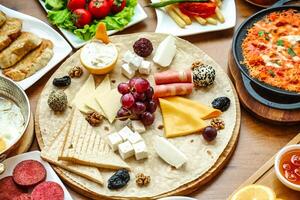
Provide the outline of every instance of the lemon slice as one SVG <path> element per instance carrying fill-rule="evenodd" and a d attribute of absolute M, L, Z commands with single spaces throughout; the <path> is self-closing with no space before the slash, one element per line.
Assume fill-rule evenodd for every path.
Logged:
<path fill-rule="evenodd" d="M 273 190 L 268 187 L 260 185 L 251 185 L 244 187 L 238 191 L 232 196 L 231 200 L 276 200 L 276 195 Z"/>

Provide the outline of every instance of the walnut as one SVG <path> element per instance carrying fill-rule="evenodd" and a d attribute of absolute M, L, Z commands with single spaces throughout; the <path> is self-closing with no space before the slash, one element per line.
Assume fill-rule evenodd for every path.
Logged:
<path fill-rule="evenodd" d="M 80 77 L 83 73 L 83 71 L 81 67 L 77 66 L 76 66 L 72 68 L 71 68 L 69 72 L 70 73 L 68 73 L 71 78 L 78 77 Z"/>
<path fill-rule="evenodd" d="M 223 120 L 219 118 L 216 118 L 212 119 L 210 123 L 211 125 L 212 126 L 216 128 L 218 130 L 224 129 L 225 128 L 225 124 Z"/>
<path fill-rule="evenodd" d="M 96 112 L 90 112 L 86 117 L 86 119 L 89 123 L 91 126 L 98 126 L 103 120 L 103 116 Z"/>
<path fill-rule="evenodd" d="M 151 180 L 150 176 L 146 176 L 142 173 L 140 173 L 136 175 L 136 184 L 141 187 L 144 186 L 148 185 L 149 184 Z"/>

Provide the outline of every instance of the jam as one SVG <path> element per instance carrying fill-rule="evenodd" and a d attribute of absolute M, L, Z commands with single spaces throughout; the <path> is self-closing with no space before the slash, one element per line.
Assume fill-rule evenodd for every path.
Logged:
<path fill-rule="evenodd" d="M 290 182 L 295 184 L 300 185 L 300 150 L 291 150 L 282 155 L 280 163 L 280 171 L 283 176 Z"/>

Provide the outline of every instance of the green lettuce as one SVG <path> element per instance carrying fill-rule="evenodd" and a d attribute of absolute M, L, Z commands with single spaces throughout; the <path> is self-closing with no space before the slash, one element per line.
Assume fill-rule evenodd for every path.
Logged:
<path fill-rule="evenodd" d="M 95 34 L 98 23 L 101 22 L 105 23 L 106 25 L 107 30 L 122 30 L 131 20 L 134 14 L 134 11 L 137 4 L 137 0 L 127 0 L 126 7 L 120 12 L 114 15 L 110 15 L 105 17 L 104 19 L 98 20 L 94 20 L 91 24 L 87 25 L 86 25 L 82 28 L 78 28 L 74 25 L 73 20 L 73 16 L 71 12 L 67 9 L 56 11 L 50 11 L 48 14 L 48 20 L 54 25 L 58 26 L 58 27 L 66 29 L 72 32 L 81 39 L 84 40 L 88 40 L 92 38 Z"/>

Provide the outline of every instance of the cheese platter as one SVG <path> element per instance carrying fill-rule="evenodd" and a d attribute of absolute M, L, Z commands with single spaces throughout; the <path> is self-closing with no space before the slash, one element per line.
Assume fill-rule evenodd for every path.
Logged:
<path fill-rule="evenodd" d="M 184 195 L 192 192 L 215 176 L 227 162 L 232 154 L 238 137 L 240 122 L 240 109 L 236 93 L 228 77 L 218 64 L 202 51 L 188 42 L 172 35 L 143 33 L 107 37 L 104 26 L 99 25 L 95 38 L 75 53 L 61 65 L 49 80 L 41 94 L 37 107 L 35 118 L 36 122 L 35 126 L 39 145 L 42 151 L 41 157 L 51 163 L 58 174 L 67 184 L 77 191 L 93 199 L 126 199 L 159 198 L 172 195 Z M 93 52 L 96 48 L 106 49 L 103 53 Z M 90 56 L 85 56 L 88 51 Z"/>

